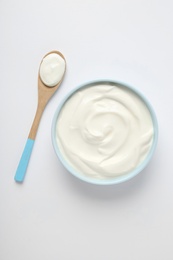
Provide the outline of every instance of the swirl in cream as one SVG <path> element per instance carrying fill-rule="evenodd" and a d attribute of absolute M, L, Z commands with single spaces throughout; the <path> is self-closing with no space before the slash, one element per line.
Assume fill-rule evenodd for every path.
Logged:
<path fill-rule="evenodd" d="M 131 90 L 118 84 L 100 84 L 80 89 L 71 96 L 65 103 L 60 112 L 56 125 L 57 141 L 58 146 L 63 156 L 68 162 L 78 173 L 92 177 L 102 179 L 111 178 L 128 173 L 141 164 L 149 152 L 153 141 L 153 122 L 149 111 L 143 100 Z"/>

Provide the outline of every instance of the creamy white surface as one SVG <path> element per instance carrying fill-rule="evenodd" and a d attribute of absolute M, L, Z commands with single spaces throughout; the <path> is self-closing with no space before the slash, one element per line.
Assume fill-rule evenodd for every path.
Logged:
<path fill-rule="evenodd" d="M 65 61 L 61 56 L 56 53 L 51 53 L 44 58 L 40 66 L 40 75 L 41 79 L 46 86 L 52 87 L 59 83 L 61 80 L 63 76 L 65 69 Z"/>
<path fill-rule="evenodd" d="M 130 172 L 144 160 L 148 153 L 152 144 L 153 136 L 153 125 L 150 113 L 143 101 L 133 92 L 126 88 L 113 85 L 98 85 L 82 89 L 73 94 L 63 107 L 60 113 L 57 123 L 57 142 L 61 152 L 64 157 L 74 169 L 81 174 L 101 179 L 110 178 Z"/>

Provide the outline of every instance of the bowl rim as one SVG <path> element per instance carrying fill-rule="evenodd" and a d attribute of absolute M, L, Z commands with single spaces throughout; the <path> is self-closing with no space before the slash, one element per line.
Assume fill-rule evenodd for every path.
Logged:
<path fill-rule="evenodd" d="M 94 80 L 96 81 L 91 81 L 87 83 L 82 84 L 72 89 L 62 100 L 58 106 L 53 117 L 51 131 L 51 136 L 53 147 L 58 158 L 63 165 L 66 169 L 66 170 L 79 179 L 88 183 L 100 185 L 109 185 L 121 183 L 127 181 L 131 179 L 137 175 L 147 166 L 151 159 L 153 155 L 157 145 L 158 139 L 158 122 L 153 108 L 149 102 L 143 94 L 138 90 L 133 87 L 128 85 L 128 84 L 113 80 Z M 151 148 L 147 156 L 143 162 L 137 167 L 133 170 L 123 175 L 117 176 L 113 178 L 105 179 L 97 179 L 87 176 L 83 175 L 79 172 L 76 171 L 66 160 L 63 156 L 60 150 L 56 141 L 56 125 L 58 118 L 59 115 L 64 105 L 68 100 L 74 94 L 81 89 L 90 87 L 98 85 L 104 85 L 104 84 L 117 86 L 124 87 L 138 95 L 139 98 L 144 102 L 148 109 L 150 113 L 152 119 L 153 125 L 154 130 L 153 141 Z"/>

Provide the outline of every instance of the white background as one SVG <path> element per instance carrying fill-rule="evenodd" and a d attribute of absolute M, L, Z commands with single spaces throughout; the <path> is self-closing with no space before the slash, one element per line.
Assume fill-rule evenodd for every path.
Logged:
<path fill-rule="evenodd" d="M 47 1 L 35 0 L 26 1 L 18 0 L 0 0 L 0 143 L 0 260 L 55 260 L 59 259 L 68 260 L 173 260 L 173 157 L 172 153 L 173 143 L 173 14 L 173 0 L 88 0 L 84 1 L 76 0 L 51 0 Z M 51 143 L 51 122 L 57 106 L 67 93 L 77 86 L 96 79 L 109 79 L 124 82 L 136 88 L 146 96 L 154 108 L 158 119 L 159 127 L 159 140 L 156 152 L 148 167 L 139 175 L 130 181 L 123 184 L 103 187 L 84 183 L 69 174 L 60 163 L 56 156 Z M 14 178 L 15 172 L 25 144 L 35 112 L 37 103 L 37 77 L 39 64 L 42 58 L 46 53 L 55 49 L 61 51 L 67 59 L 67 72 L 62 85 L 45 109 L 39 128 L 35 144 L 24 183 L 20 184 L 15 183 Z"/>

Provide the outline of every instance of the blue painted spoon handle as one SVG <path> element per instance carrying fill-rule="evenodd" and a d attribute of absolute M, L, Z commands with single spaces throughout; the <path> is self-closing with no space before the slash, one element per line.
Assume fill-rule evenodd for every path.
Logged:
<path fill-rule="evenodd" d="M 16 173 L 14 178 L 16 182 L 23 182 L 26 172 L 27 168 L 30 158 L 33 147 L 35 140 L 37 131 L 39 124 L 46 102 L 43 102 L 42 101 L 41 106 L 39 102 L 38 105 L 34 120 L 28 137 L 26 144 L 17 169 Z"/>
<path fill-rule="evenodd" d="M 19 182 L 23 182 L 26 172 L 29 161 L 33 147 L 34 143 L 35 140 L 31 140 L 33 139 L 28 138 L 22 155 L 16 172 L 15 177 L 14 176 L 15 181 Z"/>

